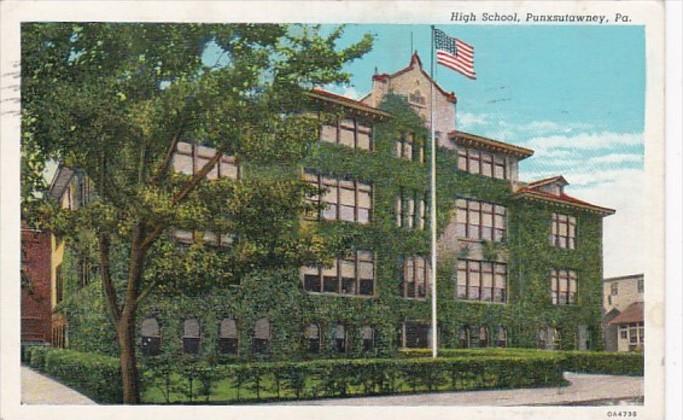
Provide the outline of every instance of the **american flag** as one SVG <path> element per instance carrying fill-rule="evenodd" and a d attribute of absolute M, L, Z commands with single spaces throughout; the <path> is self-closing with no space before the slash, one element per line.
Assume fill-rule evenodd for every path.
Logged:
<path fill-rule="evenodd" d="M 445 32 L 434 28 L 434 40 L 437 58 L 437 62 L 445 66 L 462 74 L 471 79 L 476 79 L 476 74 L 474 70 L 474 47 L 456 38 L 448 36 Z"/>

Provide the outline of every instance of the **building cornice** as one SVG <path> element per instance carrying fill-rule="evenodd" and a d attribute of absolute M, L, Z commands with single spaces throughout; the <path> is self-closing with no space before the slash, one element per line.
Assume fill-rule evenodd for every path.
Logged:
<path fill-rule="evenodd" d="M 498 152 L 515 156 L 522 159 L 532 156 L 535 152 L 533 150 L 496 140 L 477 135 L 456 130 L 449 132 L 447 136 L 457 144 L 469 147 L 474 147 L 488 150 L 494 152 Z"/>

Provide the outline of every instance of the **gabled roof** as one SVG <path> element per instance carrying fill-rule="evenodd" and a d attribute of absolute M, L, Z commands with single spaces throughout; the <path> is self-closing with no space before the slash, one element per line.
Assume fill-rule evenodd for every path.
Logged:
<path fill-rule="evenodd" d="M 449 140 L 451 139 L 457 144 L 470 147 L 470 146 L 488 150 L 494 152 L 498 152 L 519 157 L 521 160 L 534 154 L 533 150 L 485 137 L 461 131 L 455 130 L 448 133 Z"/>
<path fill-rule="evenodd" d="M 608 325 L 624 324 L 644 322 L 644 302 L 635 302 L 630 305 L 622 312 L 612 320 L 608 322 Z"/>
<path fill-rule="evenodd" d="M 559 183 L 565 186 L 569 184 L 563 176 L 559 175 L 560 176 L 556 176 L 531 182 L 528 185 L 529 188 L 536 189 L 543 186 L 555 183 Z"/>
<path fill-rule="evenodd" d="M 378 119 L 382 119 L 391 117 L 391 114 L 368 105 L 360 101 L 356 100 L 319 88 L 315 88 L 306 94 L 314 100 L 341 106 L 345 108 L 350 109 L 365 116 Z"/>
<path fill-rule="evenodd" d="M 75 173 L 75 171 L 69 168 L 64 166 L 60 163 L 56 170 L 50 185 L 48 192 L 49 196 L 55 200 L 59 200 L 62 196 L 65 190 Z"/>
<path fill-rule="evenodd" d="M 392 79 L 412 70 L 417 67 L 424 76 L 433 83 L 433 84 L 441 94 L 445 96 L 448 101 L 452 103 L 456 103 L 457 99 L 454 92 L 448 92 L 441 87 L 436 81 L 431 78 L 427 72 L 423 70 L 422 62 L 417 52 L 414 52 L 408 66 L 394 73 L 390 74 L 385 73 L 373 75 L 372 80 L 384 81 L 387 79 Z M 368 94 L 364 99 L 368 96 Z"/>
<path fill-rule="evenodd" d="M 557 195 L 549 193 L 528 187 L 524 187 L 514 193 L 514 198 L 520 198 L 539 201 L 549 202 L 563 206 L 578 208 L 605 216 L 611 215 L 615 213 L 614 209 L 607 208 L 595 205 L 575 198 L 564 193 Z"/>

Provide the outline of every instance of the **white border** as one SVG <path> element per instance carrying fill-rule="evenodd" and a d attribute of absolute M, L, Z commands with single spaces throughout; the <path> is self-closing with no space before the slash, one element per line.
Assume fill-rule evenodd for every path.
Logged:
<path fill-rule="evenodd" d="M 147 21 L 264 22 L 276 20 L 281 22 L 430 23 L 448 24 L 451 11 L 498 11 L 502 13 L 522 10 L 558 13 L 593 13 L 613 15 L 617 11 L 630 15 L 633 24 L 646 25 L 647 80 L 645 137 L 646 141 L 645 171 L 648 176 L 647 201 L 650 205 L 644 217 L 651 235 L 644 240 L 643 250 L 652 256 L 645 273 L 649 285 L 646 291 L 646 394 L 644 407 L 627 407 L 636 411 L 639 419 L 657 419 L 663 416 L 664 398 L 663 352 L 664 346 L 663 266 L 664 246 L 663 176 L 664 54 L 663 2 L 598 2 L 444 2 L 376 1 L 372 2 L 320 1 L 219 2 L 215 1 L 191 2 L 110 2 L 76 1 L 24 2 L 6 1 L 0 3 L 2 20 L 0 31 L 2 88 L 0 143 L 0 264 L 2 274 L 0 307 L 2 311 L 0 340 L 2 375 L 0 382 L 2 416 L 10 419 L 61 416 L 72 418 L 115 417 L 142 418 L 152 414 L 181 418 L 199 415 L 213 417 L 241 417 L 257 415 L 261 417 L 313 417 L 325 419 L 393 417 L 398 418 L 430 417 L 499 418 L 520 419 L 532 417 L 562 419 L 607 418 L 608 407 L 501 408 L 497 407 L 346 407 L 343 411 L 332 407 L 265 407 L 261 406 L 199 407 L 180 406 L 166 407 L 107 407 L 19 406 L 19 304 L 19 202 L 19 119 L 5 113 L 18 111 L 18 104 L 7 100 L 19 94 L 9 87 L 17 82 L 7 75 L 16 70 L 12 65 L 18 61 L 19 21 Z M 666 161 L 669 168 L 680 167 L 680 157 Z M 680 238 L 680 220 L 676 234 Z"/>

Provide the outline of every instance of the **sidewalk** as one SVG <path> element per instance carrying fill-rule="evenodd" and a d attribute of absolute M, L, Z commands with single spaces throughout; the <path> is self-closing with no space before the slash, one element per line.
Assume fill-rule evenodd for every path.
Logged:
<path fill-rule="evenodd" d="M 627 401 L 631 404 L 638 404 L 629 402 L 643 398 L 643 377 L 565 373 L 565 378 L 572 384 L 565 387 L 516 389 L 504 390 L 457 392 L 430 393 L 407 395 L 400 395 L 335 399 L 327 399 L 304 401 L 296 401 L 273 404 L 292 405 L 383 406 L 387 405 L 418 406 L 517 406 L 540 405 L 613 405 L 622 401 Z"/>
<path fill-rule="evenodd" d="M 21 398 L 22 404 L 39 404 L 62 405 L 90 405 L 96 403 L 83 395 L 48 377 L 35 371 L 28 367 L 22 365 L 21 370 Z"/>

